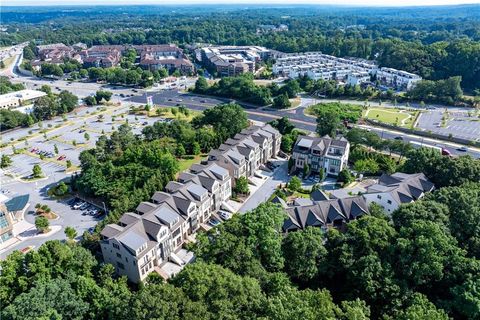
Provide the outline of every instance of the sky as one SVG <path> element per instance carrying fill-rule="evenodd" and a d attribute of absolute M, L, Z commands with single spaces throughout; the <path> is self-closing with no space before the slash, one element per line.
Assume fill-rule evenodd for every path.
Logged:
<path fill-rule="evenodd" d="M 40 6 L 49 5 L 92 5 L 139 4 L 156 4 L 160 5 L 165 4 L 175 5 L 188 4 L 277 4 L 322 4 L 341 5 L 364 6 L 402 6 L 435 5 L 475 4 L 480 4 L 480 0 L 312 0 L 224 0 L 137 0 L 0 0 L 1 4 L 5 6 L 29 6 L 36 5 Z"/>

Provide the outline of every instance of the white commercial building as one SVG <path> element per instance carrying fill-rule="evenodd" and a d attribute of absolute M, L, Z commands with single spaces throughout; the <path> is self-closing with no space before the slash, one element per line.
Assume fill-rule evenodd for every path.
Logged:
<path fill-rule="evenodd" d="M 16 109 L 22 112 L 28 112 L 26 106 L 32 105 L 37 99 L 47 95 L 44 92 L 35 90 L 26 89 L 1 95 L 0 96 L 0 108 L 5 109 Z"/>

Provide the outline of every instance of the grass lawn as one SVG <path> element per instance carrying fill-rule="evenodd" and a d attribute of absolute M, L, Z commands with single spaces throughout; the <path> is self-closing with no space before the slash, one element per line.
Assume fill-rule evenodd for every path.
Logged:
<path fill-rule="evenodd" d="M 300 106 L 301 102 L 301 100 L 298 96 L 297 98 L 289 99 L 289 100 L 291 104 L 291 108 L 295 108 L 299 106 Z"/>
<path fill-rule="evenodd" d="M 0 70 L 7 69 L 14 61 L 16 57 L 17 56 L 13 56 L 8 58 L 7 58 L 3 60 L 5 67 L 4 69 L 0 68 Z"/>
<path fill-rule="evenodd" d="M 310 197 L 310 193 L 302 193 L 298 191 L 296 191 L 291 195 L 292 199 L 299 198 L 305 198 L 309 199 Z"/>
<path fill-rule="evenodd" d="M 192 165 L 196 163 L 200 163 L 202 159 L 206 158 L 206 154 L 200 154 L 202 155 L 192 156 L 185 156 L 180 159 L 178 159 L 179 163 L 180 172 L 182 172 L 188 169 Z"/>
<path fill-rule="evenodd" d="M 160 117 L 170 119 L 186 120 L 184 121 L 190 122 L 193 118 L 201 113 L 201 112 L 189 109 L 188 108 L 189 113 L 188 116 L 187 116 L 180 112 L 178 112 L 175 114 L 172 113 L 172 109 L 177 109 L 178 111 L 178 107 L 166 107 L 156 106 L 156 107 L 152 109 L 149 113 L 149 117 Z M 162 110 L 162 114 L 161 112 L 159 116 L 156 112 L 157 108 L 158 109 Z"/>
<path fill-rule="evenodd" d="M 390 108 L 370 108 L 363 112 L 363 117 L 371 120 L 375 120 L 381 122 L 389 124 L 403 127 L 407 127 L 411 126 L 416 117 L 418 112 L 414 112 L 405 110 L 402 110 Z"/>

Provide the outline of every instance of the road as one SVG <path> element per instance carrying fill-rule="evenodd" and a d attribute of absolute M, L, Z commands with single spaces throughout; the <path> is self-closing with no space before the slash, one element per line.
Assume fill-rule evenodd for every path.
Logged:
<path fill-rule="evenodd" d="M 303 99 L 300 107 L 292 110 L 279 110 L 268 108 L 253 108 L 240 102 L 239 104 L 243 105 L 250 120 L 266 122 L 283 117 L 287 117 L 297 128 L 308 131 L 314 132 L 316 128 L 316 122 L 315 118 L 305 115 L 305 109 L 309 104 L 314 104 L 316 99 L 307 98 Z M 226 99 L 202 96 L 194 94 L 179 92 L 175 90 L 169 90 L 158 93 L 148 93 L 152 97 L 153 103 L 162 106 L 170 107 L 172 106 L 183 105 L 190 109 L 200 111 L 210 108 L 218 104 L 230 101 L 230 99 Z M 421 145 L 429 145 L 447 149 L 454 155 L 460 155 L 469 154 L 476 158 L 480 158 L 480 150 L 472 148 L 465 152 L 457 150 L 461 145 L 434 139 L 408 134 L 402 132 L 370 126 L 364 126 L 365 129 L 369 129 L 385 139 L 393 139 L 400 137 L 406 142 L 415 142 Z M 146 103 L 146 95 L 138 95 L 125 100 L 137 103 Z"/>

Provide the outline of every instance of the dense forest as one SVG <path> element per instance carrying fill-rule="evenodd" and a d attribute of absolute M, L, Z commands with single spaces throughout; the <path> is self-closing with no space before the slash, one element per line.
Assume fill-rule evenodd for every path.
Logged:
<path fill-rule="evenodd" d="M 136 6 L 128 7 L 74 7 L 69 10 L 60 10 L 56 8 L 46 8 L 26 10 L 8 6 L 2 13 L 2 18 L 7 25 L 7 32 L 1 35 L 0 46 L 32 40 L 45 43 L 63 42 L 69 44 L 81 41 L 89 45 L 98 44 L 141 44 L 176 43 L 188 49 L 195 43 L 205 43 L 239 45 L 254 44 L 286 52 L 318 51 L 339 56 L 351 56 L 377 60 L 381 66 L 388 66 L 419 74 L 428 80 L 437 80 L 457 76 L 462 76 L 462 88 L 469 90 L 480 89 L 480 7 L 473 5 L 428 8 L 344 8 L 319 6 L 277 7 L 252 7 L 226 6 L 180 7 L 161 6 L 155 7 Z M 287 24 L 288 32 L 256 34 L 256 28 L 261 24 Z"/>

